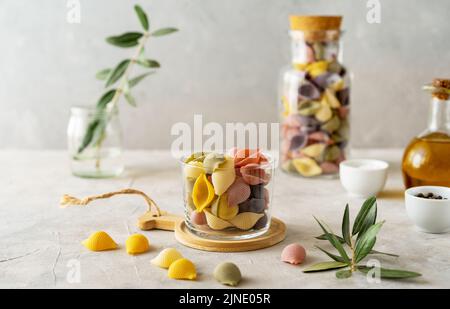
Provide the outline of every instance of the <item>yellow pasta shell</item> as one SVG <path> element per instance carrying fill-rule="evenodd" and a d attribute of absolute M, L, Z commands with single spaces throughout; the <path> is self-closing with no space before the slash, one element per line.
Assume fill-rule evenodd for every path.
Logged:
<path fill-rule="evenodd" d="M 182 258 L 175 261 L 169 266 L 168 273 L 168 277 L 172 279 L 178 279 L 195 280 L 196 278 L 196 270 L 195 266 L 190 260 L 183 258 Z"/>
<path fill-rule="evenodd" d="M 172 263 L 179 259 L 183 258 L 181 254 L 176 249 L 172 248 L 167 248 L 163 250 L 153 259 L 151 261 L 152 264 L 162 268 L 169 268 Z"/>
<path fill-rule="evenodd" d="M 305 177 L 310 177 L 319 175 L 322 173 L 322 169 L 320 167 L 313 159 L 309 158 L 298 158 L 293 160 L 292 159 L 292 164 L 296 169 L 298 173 Z"/>
<path fill-rule="evenodd" d="M 207 210 L 205 210 L 206 219 L 209 227 L 214 230 L 222 230 L 229 227 L 235 227 L 243 230 L 247 230 L 252 228 L 260 218 L 264 216 L 264 213 L 259 213 L 247 212 L 241 213 L 237 215 L 232 219 L 228 221 L 220 218 L 216 216 Z"/>
<path fill-rule="evenodd" d="M 204 208 L 208 207 L 215 197 L 214 193 L 214 189 L 212 185 L 208 180 L 205 173 L 199 175 L 194 184 L 192 195 L 192 199 L 197 211 L 201 212 Z"/>
<path fill-rule="evenodd" d="M 149 250 L 150 245 L 148 240 L 144 235 L 140 234 L 133 234 L 128 237 L 126 241 L 126 249 L 128 254 L 133 254 L 131 255 L 143 253 Z"/>
<path fill-rule="evenodd" d="M 204 212 L 206 216 L 207 225 L 212 229 L 215 230 L 222 230 L 229 227 L 230 227 L 234 226 L 229 222 L 218 217 L 213 214 L 208 210 L 205 209 Z"/>
<path fill-rule="evenodd" d="M 233 218 L 238 214 L 239 210 L 239 206 L 237 205 L 228 205 L 228 200 L 227 195 L 225 192 L 224 194 L 218 197 L 211 207 L 211 211 L 214 215 L 219 217 L 220 218 L 225 220 L 229 220 Z"/>
<path fill-rule="evenodd" d="M 332 111 L 328 103 L 328 102 L 323 99 L 322 99 L 321 103 L 321 107 L 319 109 L 315 114 L 315 118 L 321 122 L 325 122 L 331 119 L 333 115 Z"/>
<path fill-rule="evenodd" d="M 215 194 L 222 195 L 231 185 L 234 182 L 235 178 L 234 159 L 227 156 L 225 160 L 212 174 L 212 181 L 214 188 Z"/>
<path fill-rule="evenodd" d="M 307 156 L 312 158 L 316 158 L 316 159 L 321 157 L 326 147 L 326 144 L 318 143 L 317 143 L 306 147 L 301 150 L 301 153 Z"/>
<path fill-rule="evenodd" d="M 229 221 L 233 226 L 242 230 L 247 230 L 252 228 L 260 218 L 264 216 L 264 213 L 263 213 L 244 212 L 239 214 L 235 217 Z"/>
<path fill-rule="evenodd" d="M 106 232 L 102 231 L 98 231 L 91 234 L 88 239 L 82 241 L 82 244 L 88 249 L 94 251 L 102 251 L 116 249 L 117 245 L 114 241 Z"/>
<path fill-rule="evenodd" d="M 185 177 L 189 179 L 197 179 L 201 174 L 205 173 L 205 171 L 203 167 L 203 163 L 201 162 L 196 161 L 192 161 L 188 163 L 186 163 L 184 169 Z"/>
<path fill-rule="evenodd" d="M 328 62 L 326 61 L 317 61 L 310 64 L 306 67 L 306 69 L 312 77 L 316 77 L 325 73 L 326 73 L 328 66 Z"/>
<path fill-rule="evenodd" d="M 339 108 L 341 105 L 339 101 L 331 89 L 326 89 L 323 96 L 323 100 L 327 102 L 332 108 Z"/>

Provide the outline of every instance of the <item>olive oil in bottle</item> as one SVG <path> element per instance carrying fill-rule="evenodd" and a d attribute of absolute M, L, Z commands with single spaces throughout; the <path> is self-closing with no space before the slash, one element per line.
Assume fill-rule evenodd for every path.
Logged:
<path fill-rule="evenodd" d="M 407 147 L 404 153 L 402 165 L 402 169 L 404 182 L 406 188 L 426 185 L 445 186 L 450 187 L 450 80 L 444 79 L 435 79 L 432 84 L 424 87 L 432 93 L 430 120 L 427 130 L 413 139 Z"/>

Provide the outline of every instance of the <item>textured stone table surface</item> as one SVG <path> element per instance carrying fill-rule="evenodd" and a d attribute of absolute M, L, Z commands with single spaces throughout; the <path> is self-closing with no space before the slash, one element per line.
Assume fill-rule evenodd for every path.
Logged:
<path fill-rule="evenodd" d="M 287 237 L 283 242 L 270 248 L 245 253 L 213 253 L 194 250 L 177 243 L 172 232 L 162 231 L 143 231 L 151 243 L 151 252 L 137 256 L 128 256 L 123 247 L 128 234 L 138 231 L 135 224 L 138 216 L 147 209 L 141 197 L 120 196 L 107 200 L 97 201 L 85 208 L 59 208 L 59 198 L 66 193 L 81 197 L 129 187 L 145 190 L 164 210 L 182 214 L 181 184 L 179 166 L 168 152 L 130 151 L 126 153 L 127 170 L 124 175 L 116 179 L 94 180 L 75 178 L 69 171 L 67 154 L 62 151 L 0 151 L 0 288 L 223 288 L 212 277 L 213 268 L 221 261 L 232 261 L 239 265 L 243 274 L 242 288 L 450 288 L 450 234 L 435 235 L 418 232 L 407 217 L 404 208 L 403 189 L 399 166 L 401 150 L 355 150 L 352 156 L 384 159 L 390 162 L 389 178 L 384 191 L 378 198 L 379 218 L 387 220 L 378 237 L 377 250 L 400 254 L 399 258 L 375 256 L 385 267 L 406 268 L 424 273 L 422 277 L 412 280 L 396 281 L 383 280 L 379 283 L 371 283 L 360 273 L 347 280 L 337 280 L 332 272 L 309 274 L 302 273 L 303 267 L 328 259 L 313 246 L 321 244 L 331 250 L 328 245 L 314 238 L 320 231 L 312 216 L 314 215 L 324 220 L 335 230 L 340 230 L 340 223 L 345 204 L 350 202 L 351 218 L 355 216 L 362 201 L 349 198 L 337 180 L 308 180 L 292 177 L 281 172 L 276 173 L 273 214 L 287 223 Z M 197 281 L 179 281 L 168 279 L 166 270 L 152 266 L 149 261 L 164 247 L 175 247 L 196 264 L 199 276 Z M 122 247 L 118 250 L 96 253 L 87 250 L 79 243 L 95 230 L 106 230 Z M 291 242 L 298 242 L 307 248 L 307 259 L 303 265 L 294 266 L 280 262 L 280 254 L 283 247 Z M 77 268 L 80 275 L 77 282 Z"/>

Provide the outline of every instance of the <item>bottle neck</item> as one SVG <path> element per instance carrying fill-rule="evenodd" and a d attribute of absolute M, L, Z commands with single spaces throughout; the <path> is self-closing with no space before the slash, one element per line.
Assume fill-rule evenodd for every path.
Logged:
<path fill-rule="evenodd" d="M 433 96 L 431 102 L 431 108 L 429 120 L 428 125 L 428 130 L 431 132 L 440 132 L 445 133 L 450 135 L 450 98 L 446 99 L 441 99 Z"/>
<path fill-rule="evenodd" d="M 340 37 L 339 38 L 340 32 L 336 31 L 302 32 L 304 31 L 291 31 L 291 48 L 292 64 L 307 64 L 319 61 L 328 61 L 330 62 L 335 61 L 342 62 L 342 49 Z"/>

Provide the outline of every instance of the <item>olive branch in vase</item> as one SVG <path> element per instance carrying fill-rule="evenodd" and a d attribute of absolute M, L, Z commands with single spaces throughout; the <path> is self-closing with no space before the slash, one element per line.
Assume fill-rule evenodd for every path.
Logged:
<path fill-rule="evenodd" d="M 139 5 L 135 5 L 134 9 L 144 31 L 127 32 L 120 35 L 108 37 L 106 40 L 109 44 L 123 48 L 127 48 L 136 47 L 133 57 L 121 61 L 113 68 L 107 68 L 100 71 L 96 74 L 97 79 L 105 81 L 106 92 L 99 99 L 96 104 L 96 112 L 94 117 L 88 125 L 86 132 L 76 153 L 80 154 L 90 145 L 94 145 L 99 153 L 102 143 L 105 138 L 105 130 L 108 123 L 117 107 L 118 102 L 122 95 L 131 106 L 136 107 L 136 101 L 131 92 L 133 88 L 146 77 L 156 72 L 155 69 L 160 68 L 159 62 L 155 60 L 147 58 L 145 54 L 145 45 L 148 41 L 150 37 L 157 37 L 167 35 L 179 30 L 173 27 L 161 28 L 150 32 L 150 24 L 148 16 L 145 12 Z M 149 71 L 133 77 L 130 77 L 134 63 Z M 96 163 L 96 167 L 100 168 L 100 156 L 98 154 Z"/>

